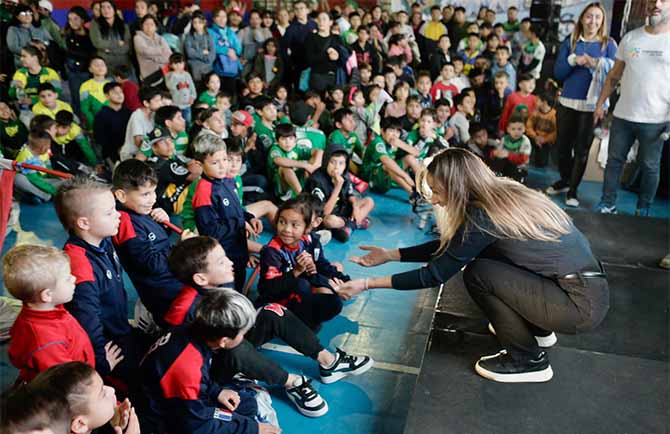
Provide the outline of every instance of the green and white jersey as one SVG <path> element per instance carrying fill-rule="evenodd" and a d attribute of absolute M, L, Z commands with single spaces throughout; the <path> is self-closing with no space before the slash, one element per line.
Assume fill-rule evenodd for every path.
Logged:
<path fill-rule="evenodd" d="M 394 160 L 395 160 L 398 149 L 391 146 L 386 143 L 381 136 L 375 136 L 368 145 L 364 154 L 362 167 L 361 169 L 362 173 L 369 173 L 372 169 L 377 168 L 382 166 L 381 157 L 386 156 Z"/>
<path fill-rule="evenodd" d="M 279 158 L 287 158 L 295 161 L 299 160 L 299 156 L 297 151 L 297 147 L 287 152 L 277 145 L 273 145 L 269 150 L 267 164 L 268 172 L 271 176 L 276 173 L 279 167 L 274 163 L 274 159 Z"/>
<path fill-rule="evenodd" d="M 314 128 L 306 127 L 296 127 L 296 149 L 301 160 L 308 160 L 311 158 L 313 149 L 325 151 L 326 145 L 326 136 L 322 131 Z"/>
<path fill-rule="evenodd" d="M 328 138 L 329 145 L 338 145 L 345 149 L 349 154 L 353 162 L 358 165 L 362 165 L 362 157 L 365 151 L 358 137 L 355 133 L 350 133 L 347 138 L 341 130 L 337 129 L 332 132 Z"/>

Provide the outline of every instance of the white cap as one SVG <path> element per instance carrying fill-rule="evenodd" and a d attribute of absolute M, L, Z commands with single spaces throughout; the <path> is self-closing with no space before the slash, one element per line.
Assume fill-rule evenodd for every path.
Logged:
<path fill-rule="evenodd" d="M 38 6 L 47 10 L 50 12 L 53 12 L 53 7 L 52 3 L 48 0 L 40 0 L 38 4 Z"/>

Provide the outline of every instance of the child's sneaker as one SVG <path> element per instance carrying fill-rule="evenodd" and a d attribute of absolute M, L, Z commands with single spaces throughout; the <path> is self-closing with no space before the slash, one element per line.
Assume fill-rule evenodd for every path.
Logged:
<path fill-rule="evenodd" d="M 328 411 L 328 406 L 326 402 L 313 387 L 310 380 L 301 375 L 300 380 L 301 380 L 300 384 L 294 386 L 286 389 L 287 396 L 295 405 L 300 413 L 308 417 L 319 417 L 325 415 Z"/>
<path fill-rule="evenodd" d="M 336 354 L 336 360 L 333 365 L 329 368 L 320 367 L 321 382 L 325 384 L 329 384 L 349 376 L 354 376 L 362 374 L 366 372 L 374 365 L 374 361 L 368 356 L 359 356 L 349 355 L 338 348 Z"/>
<path fill-rule="evenodd" d="M 618 211 L 615 205 L 608 205 L 602 202 L 595 207 L 595 211 L 600 214 L 616 214 L 619 212 Z"/>

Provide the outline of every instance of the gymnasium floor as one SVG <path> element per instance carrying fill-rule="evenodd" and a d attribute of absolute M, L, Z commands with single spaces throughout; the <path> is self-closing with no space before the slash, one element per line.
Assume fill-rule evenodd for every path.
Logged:
<path fill-rule="evenodd" d="M 408 412 L 414 401 L 413 395 L 429 338 L 437 289 L 408 292 L 379 290 L 367 293 L 347 303 L 342 315 L 325 325 L 319 334 L 321 341 L 331 348 L 340 347 L 352 353 L 363 353 L 372 356 L 377 365 L 365 375 L 326 386 L 317 381 L 313 382 L 329 404 L 330 412 L 320 419 L 309 419 L 298 414 L 280 391 L 276 391 L 271 395 L 284 433 L 373 433 L 396 434 L 403 433 Z M 418 218 L 413 215 L 402 191 L 395 190 L 384 196 L 373 195 L 377 205 L 372 215 L 372 224 L 369 230 L 355 232 L 350 242 L 343 245 L 333 240 L 325 249 L 329 260 L 344 262 L 347 272 L 354 278 L 367 276 L 369 271 L 347 261 L 348 256 L 359 254 L 358 245 L 369 244 L 392 248 L 420 243 L 432 237 L 418 227 Z M 8 235 L 2 252 L 18 242 L 39 242 L 62 246 L 66 237 L 57 221 L 51 205 L 46 204 L 39 206 L 22 205 L 19 230 Z M 292 372 L 301 372 L 314 379 L 318 378 L 318 370 L 315 362 L 294 354 L 280 342 L 271 344 L 266 351 Z M 0 388 L 4 389 L 16 378 L 16 372 L 7 359 L 7 344 L 0 347 Z M 599 200 L 601 184 L 586 182 L 580 190 L 583 207 L 588 210 Z M 555 178 L 552 172 L 532 170 L 529 185 L 539 188 L 547 185 Z M 622 191 L 619 202 L 621 213 L 633 214 L 636 195 Z M 388 274 L 413 268 L 412 264 L 388 264 L 372 271 L 374 275 Z M 670 214 L 670 203 L 658 200 L 651 212 L 656 217 L 668 218 Z M 469 366 L 457 366 L 463 371 L 451 373 L 459 378 L 468 378 L 476 375 Z M 137 296 L 128 281 L 131 311 Z M 467 428 L 451 431 L 445 426 L 443 432 L 468 432 Z M 414 419 L 422 417 L 421 409 L 415 409 Z M 455 388 L 451 392 L 458 394 L 463 392 Z M 269 234 L 264 233 L 263 242 L 269 238 Z M 643 225 L 644 218 L 634 220 Z"/>

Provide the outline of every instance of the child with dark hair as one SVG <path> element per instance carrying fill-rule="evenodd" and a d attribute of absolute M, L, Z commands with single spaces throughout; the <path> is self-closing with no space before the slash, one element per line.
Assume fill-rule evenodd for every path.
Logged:
<path fill-rule="evenodd" d="M 139 151 L 146 135 L 148 135 L 154 128 L 154 114 L 162 105 L 162 96 L 159 90 L 153 87 L 143 87 L 139 93 L 139 97 L 142 103 L 142 107 L 134 111 L 129 120 L 126 130 L 124 143 L 120 151 L 120 159 L 125 160 L 133 157 L 142 159 L 146 159 L 145 155 Z"/>
<path fill-rule="evenodd" d="M 556 141 L 557 137 L 557 125 L 554 94 L 550 92 L 543 92 L 538 96 L 536 110 L 526 119 L 526 134 L 531 141 L 533 149 L 533 156 L 534 164 L 538 167 L 545 167 L 548 163 L 549 159 L 550 149 Z"/>
<path fill-rule="evenodd" d="M 106 61 L 101 57 L 95 56 L 90 59 L 89 68 L 92 78 L 84 82 L 79 89 L 81 109 L 85 128 L 91 130 L 94 124 L 95 116 L 105 104 L 107 100 L 103 89 L 105 84 L 109 81 L 107 78 L 108 71 Z"/>
<path fill-rule="evenodd" d="M 527 168 L 532 150 L 530 141 L 525 134 L 525 120 L 520 116 L 515 115 L 509 121 L 507 125 L 507 132 L 502 140 L 502 146 L 494 150 L 491 154 L 491 166 L 494 171 L 500 174 L 511 178 L 523 183 L 527 176 Z"/>
<path fill-rule="evenodd" d="M 327 260 L 320 266 L 317 259 L 308 250 L 311 240 L 308 235 L 312 225 L 313 211 L 309 202 L 292 198 L 281 206 L 277 215 L 277 234 L 261 251 L 260 266 L 261 264 L 260 280 L 258 284 L 259 297 L 257 301 L 259 305 L 267 303 L 279 303 L 295 313 L 309 328 L 316 329 L 322 323 L 331 319 L 338 315 L 342 308 L 342 303 L 334 288 L 350 278 L 342 273 L 332 274 Z M 322 268 L 328 268 L 327 273 L 321 274 Z"/>
<path fill-rule="evenodd" d="M 133 74 L 131 68 L 127 65 L 118 65 L 112 69 L 112 74 L 116 82 L 121 84 L 124 96 L 124 106 L 132 112 L 143 106 L 139 96 L 139 87 L 135 82 L 130 79 Z"/>
<path fill-rule="evenodd" d="M 398 156 L 403 162 L 405 166 L 411 168 L 416 173 L 420 172 L 421 165 L 420 161 L 427 157 L 431 156 L 440 151 L 449 147 L 448 143 L 438 132 L 438 119 L 436 111 L 432 108 L 423 109 L 419 120 L 419 127 L 411 131 L 405 139 L 406 143 L 418 150 L 418 156 L 409 155 L 404 152 L 398 152 Z"/>
<path fill-rule="evenodd" d="M 82 131 L 80 127 L 75 121 L 73 113 L 65 110 L 61 110 L 55 115 L 56 125 L 56 134 L 53 140 L 59 146 L 52 146 L 52 150 L 53 158 L 61 157 L 73 162 L 86 165 L 92 168 L 96 166 L 98 161 L 97 155 L 89 143 L 87 138 Z M 76 168 L 79 165 L 75 165 L 72 169 Z"/>
<path fill-rule="evenodd" d="M 467 143 L 467 149 L 469 150 L 479 157 L 488 164 L 491 162 L 491 154 L 495 149 L 499 147 L 499 142 L 489 138 L 488 132 L 484 125 L 480 123 L 471 123 L 469 129 L 470 139 Z"/>
<path fill-rule="evenodd" d="M 182 114 L 187 123 L 191 123 L 191 106 L 197 97 L 196 88 L 190 73 L 186 70 L 185 57 L 180 53 L 175 53 L 170 56 L 169 61 L 170 70 L 165 76 L 165 84 L 169 91 L 173 102 L 182 112 Z"/>
<path fill-rule="evenodd" d="M 535 88 L 535 79 L 532 75 L 525 73 L 519 75 L 518 80 L 518 84 L 519 90 L 510 94 L 505 103 L 498 127 L 501 135 L 506 130 L 508 121 L 514 112 L 517 106 L 522 104 L 526 106 L 529 113 L 535 112 L 536 96 L 532 93 Z"/>
<path fill-rule="evenodd" d="M 122 85 L 116 81 L 105 84 L 103 90 L 108 100 L 108 104 L 102 107 L 95 118 L 93 132 L 95 142 L 101 149 L 102 153 L 102 157 L 110 166 L 119 160 L 119 151 L 123 144 L 125 139 L 126 128 L 132 113 L 124 104 L 125 98 Z"/>
<path fill-rule="evenodd" d="M 142 302 L 158 325 L 165 327 L 163 317 L 182 286 L 167 268 L 167 259 L 171 246 L 169 239 L 170 232 L 161 224 L 170 220 L 164 209 L 156 207 L 156 188 L 160 181 L 153 168 L 145 162 L 133 159 L 129 159 L 120 163 L 115 169 L 112 182 L 120 219 L 119 231 L 112 239 L 124 268 L 134 285 Z M 180 238 L 185 239 L 195 235 L 186 228 Z"/>
<path fill-rule="evenodd" d="M 37 89 L 38 97 L 38 101 L 32 108 L 33 115 L 38 115 L 43 114 L 55 118 L 56 113 L 62 110 L 73 112 L 72 107 L 67 103 L 58 99 L 59 96 L 54 86 L 50 83 L 41 83 Z"/>
<path fill-rule="evenodd" d="M 267 163 L 268 173 L 274 188 L 275 194 L 284 200 L 295 197 L 301 193 L 305 172 L 312 173 L 319 167 L 301 159 L 296 148 L 296 136 L 295 127 L 290 124 L 279 124 L 275 129 L 275 133 L 277 137 L 277 144 L 270 147 L 268 151 Z"/>
<path fill-rule="evenodd" d="M 336 128 L 328 137 L 328 149 L 333 146 L 337 146 L 346 150 L 349 156 L 350 161 L 357 170 L 362 163 L 362 159 L 365 149 L 355 131 L 356 127 L 356 123 L 353 112 L 347 108 L 342 108 L 337 110 L 333 114 L 333 120 Z"/>
<path fill-rule="evenodd" d="M 374 201 L 370 198 L 357 198 L 353 185 L 348 176 L 349 154 L 345 148 L 333 144 L 328 148 L 328 152 L 321 168 L 316 171 L 307 179 L 304 190 L 318 199 L 323 204 L 324 210 L 323 226 L 331 231 L 334 238 L 341 242 L 347 242 L 354 229 L 365 229 L 370 225 L 368 216 L 374 206 Z"/>
<path fill-rule="evenodd" d="M 29 169 L 21 169 L 16 175 L 14 182 L 14 191 L 17 197 L 30 203 L 40 203 L 49 201 L 56 192 L 57 187 L 63 182 L 60 178 L 56 178 L 45 173 Z M 21 149 L 14 160 L 18 163 L 25 163 L 50 169 L 52 168 L 51 157 L 50 153 L 52 138 L 50 134 L 44 130 L 38 130 L 29 132 L 28 141 Z"/>
<path fill-rule="evenodd" d="M 252 69 L 252 73 L 258 74 L 268 88 L 272 88 L 276 86 L 282 81 L 285 67 L 284 66 L 283 59 L 278 55 L 279 45 L 278 41 L 272 37 L 263 41 L 263 50 L 256 55 Z"/>
<path fill-rule="evenodd" d="M 203 76 L 203 82 L 205 86 L 205 90 L 200 94 L 198 98 L 198 102 L 202 102 L 206 103 L 210 107 L 216 106 L 216 97 L 220 91 L 221 85 L 221 81 L 219 77 L 216 72 L 212 71 Z"/>
<path fill-rule="evenodd" d="M 0 150 L 5 158 L 14 159 L 22 147 L 26 142 L 28 138 L 28 130 L 23 122 L 18 119 L 15 112 L 7 103 L 0 101 Z"/>

